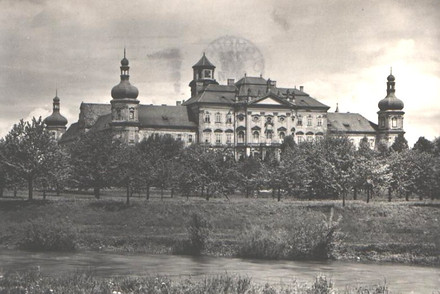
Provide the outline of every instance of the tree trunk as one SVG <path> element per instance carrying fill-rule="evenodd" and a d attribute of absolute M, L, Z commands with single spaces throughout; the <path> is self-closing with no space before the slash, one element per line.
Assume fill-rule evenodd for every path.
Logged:
<path fill-rule="evenodd" d="M 272 199 L 275 199 L 275 189 L 276 188 L 272 187 Z"/>
<path fill-rule="evenodd" d="M 60 188 L 58 184 L 56 187 L 56 195 L 59 196 L 60 196 Z"/>
<path fill-rule="evenodd" d="M 204 190 L 205 188 L 202 184 L 201 191 L 201 195 L 199 196 L 204 197 Z"/>
<path fill-rule="evenodd" d="M 94 187 L 94 195 L 96 199 L 100 199 L 100 188 L 98 187 Z"/>
<path fill-rule="evenodd" d="M 419 195 L 419 200 L 422 201 L 423 199 L 423 197 L 421 193 Z"/>
<path fill-rule="evenodd" d="M 342 201 L 343 199 L 342 206 L 345 207 L 346 195 L 346 194 L 344 191 L 342 194 L 342 199 L 343 197 Z"/>
<path fill-rule="evenodd" d="M 47 189 L 43 188 L 43 200 L 46 200 L 46 190 Z"/>
<path fill-rule="evenodd" d="M 280 188 L 278 188 L 277 195 L 277 200 L 279 203 L 281 199 L 281 195 Z"/>
<path fill-rule="evenodd" d="M 150 185 L 147 185 L 146 190 L 147 188 L 146 195 L 147 200 L 151 199 L 150 198 Z"/>
<path fill-rule="evenodd" d="M 408 201 L 409 201 L 409 194 L 407 191 L 405 194 L 405 200 Z"/>
<path fill-rule="evenodd" d="M 127 183 L 126 192 L 126 205 L 129 205 L 130 203 L 130 185 L 131 184 Z"/>
<path fill-rule="evenodd" d="M 14 185 L 14 190 L 13 193 L 15 199 L 17 196 L 17 189 Z"/>
<path fill-rule="evenodd" d="M 388 202 L 391 202 L 392 200 L 392 192 L 390 188 L 388 188 Z"/>
<path fill-rule="evenodd" d="M 174 196 L 174 188 L 172 188 L 171 191 L 171 198 L 175 197 Z"/>
<path fill-rule="evenodd" d="M 249 198 L 249 189 L 247 186 L 245 190 L 246 191 L 245 194 L 246 192 L 245 197 L 245 198 Z"/>
<path fill-rule="evenodd" d="M 28 178 L 28 200 L 32 200 L 33 198 L 33 178 Z"/>
<path fill-rule="evenodd" d="M 210 188 L 206 188 L 206 199 L 208 202 L 210 198 L 209 189 Z"/>
<path fill-rule="evenodd" d="M 0 187 L 0 197 L 3 198 L 4 196 L 4 187 L 2 187 L 4 186 Z"/>
<path fill-rule="evenodd" d="M 367 201 L 365 202 L 369 203 L 370 199 L 370 195 L 371 191 L 369 187 L 367 189 Z"/>
<path fill-rule="evenodd" d="M 164 190 L 162 186 L 161 188 L 161 200 L 163 200 L 164 192 Z"/>
<path fill-rule="evenodd" d="M 353 200 L 357 200 L 357 194 L 358 190 L 357 192 L 357 187 L 354 187 Z"/>

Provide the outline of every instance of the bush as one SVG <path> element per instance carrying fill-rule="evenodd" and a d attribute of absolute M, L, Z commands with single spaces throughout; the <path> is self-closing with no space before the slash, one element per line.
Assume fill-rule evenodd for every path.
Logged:
<path fill-rule="evenodd" d="M 297 216 L 292 219 L 293 224 L 289 226 L 284 226 L 280 229 L 273 226 L 255 226 L 245 229 L 240 239 L 242 240 L 237 251 L 237 256 L 245 258 L 275 259 L 308 260 L 324 260 L 332 258 L 333 251 L 341 236 L 338 230 L 339 219 L 336 223 L 332 221 L 332 213 L 328 221 L 322 216 L 310 215 L 306 216 L 302 215 Z"/>
<path fill-rule="evenodd" d="M 70 222 L 63 220 L 57 222 L 47 219 L 38 218 L 38 219 L 29 221 L 24 224 L 24 230 L 23 235 L 19 244 L 22 249 L 37 251 L 74 251 L 77 245 L 77 232 L 72 228 L 72 224 Z"/>
<path fill-rule="evenodd" d="M 182 240 L 177 243 L 173 249 L 173 253 L 177 254 L 200 255 L 203 250 L 205 249 L 208 242 L 211 226 L 210 222 L 206 218 L 200 214 L 194 212 L 191 216 L 189 221 L 187 225 L 187 229 L 188 239 Z"/>

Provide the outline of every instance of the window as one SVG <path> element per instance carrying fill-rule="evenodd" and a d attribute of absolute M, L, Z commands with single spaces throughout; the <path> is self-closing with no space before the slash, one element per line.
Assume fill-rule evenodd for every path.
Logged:
<path fill-rule="evenodd" d="M 226 133 L 226 144 L 231 144 L 232 142 L 232 134 L 230 133 Z"/>
<path fill-rule="evenodd" d="M 193 137 L 190 133 L 190 135 L 188 135 L 188 142 L 191 143 L 193 142 Z"/>
<path fill-rule="evenodd" d="M 238 143 L 244 143 L 244 139 L 245 135 L 244 131 L 239 131 L 238 134 Z"/>
<path fill-rule="evenodd" d="M 285 136 L 285 133 L 284 132 L 280 132 L 279 134 L 279 138 L 282 140 L 284 140 Z"/>
<path fill-rule="evenodd" d="M 283 123 L 285 120 L 285 116 L 279 116 L 278 118 L 279 122 Z"/>
<path fill-rule="evenodd" d="M 385 120 L 386 119 L 382 118 L 380 120 L 380 125 L 381 127 L 385 127 Z"/>
<path fill-rule="evenodd" d="M 217 123 L 221 123 L 221 113 L 217 112 L 215 115 L 215 122 Z"/>
<path fill-rule="evenodd" d="M 301 135 L 297 135 L 297 137 L 298 143 L 302 143 L 304 140 L 303 136 Z"/>
<path fill-rule="evenodd" d="M 180 141 L 182 140 L 182 134 L 177 134 L 177 140 Z"/>
<path fill-rule="evenodd" d="M 392 127 L 395 128 L 397 127 L 397 118 L 393 117 L 392 120 Z"/>
<path fill-rule="evenodd" d="M 227 124 L 231 124 L 232 122 L 232 117 L 231 113 L 228 113 L 226 116 L 226 122 Z"/>
<path fill-rule="evenodd" d="M 211 133 L 209 132 L 204 132 L 204 141 L 206 144 L 210 144 L 211 142 Z"/>
<path fill-rule="evenodd" d="M 307 126 L 312 126 L 312 118 L 310 114 L 307 118 Z"/>
<path fill-rule="evenodd" d="M 260 133 L 258 131 L 254 131 L 253 134 L 253 142 L 255 143 L 259 143 L 259 139 Z"/>
<path fill-rule="evenodd" d="M 272 131 L 267 131 L 266 136 L 267 139 L 272 139 L 273 135 Z"/>
<path fill-rule="evenodd" d="M 121 120 L 121 109 L 116 109 L 116 118 L 117 120 Z"/>
<path fill-rule="evenodd" d="M 135 139 L 135 133 L 134 132 L 130 132 L 129 135 L 129 141 L 130 143 L 134 143 Z"/>
<path fill-rule="evenodd" d="M 207 78 L 212 78 L 212 75 L 211 70 L 205 70 L 204 73 L 204 77 Z"/>
<path fill-rule="evenodd" d="M 370 148 L 374 148 L 374 146 L 375 140 L 373 139 L 371 139 L 369 140 Z"/>
<path fill-rule="evenodd" d="M 222 140 L 221 141 L 222 137 L 222 133 L 215 133 L 216 143 L 215 141 L 216 145 L 220 145 Z"/>
<path fill-rule="evenodd" d="M 239 121 L 243 121 L 244 119 L 244 114 L 240 113 L 241 114 L 237 114 L 239 115 L 237 116 Z"/>
<path fill-rule="evenodd" d="M 322 120 L 321 116 L 318 116 L 317 120 L 317 124 L 318 126 L 322 126 Z"/>
<path fill-rule="evenodd" d="M 253 116 L 252 120 L 254 121 L 252 122 L 256 122 L 255 123 L 259 121 L 259 116 Z"/>
<path fill-rule="evenodd" d="M 206 112 L 204 116 L 204 122 L 206 123 L 210 123 L 210 113 L 208 112 Z"/>
<path fill-rule="evenodd" d="M 269 115 L 266 119 L 267 124 L 268 123 L 271 123 L 272 121 L 272 117 L 270 116 Z"/>
<path fill-rule="evenodd" d="M 130 120 L 134 120 L 134 108 L 130 108 L 129 111 L 129 118 Z"/>
<path fill-rule="evenodd" d="M 297 122 L 297 126 L 302 126 L 302 116 L 300 115 L 299 114 Z"/>

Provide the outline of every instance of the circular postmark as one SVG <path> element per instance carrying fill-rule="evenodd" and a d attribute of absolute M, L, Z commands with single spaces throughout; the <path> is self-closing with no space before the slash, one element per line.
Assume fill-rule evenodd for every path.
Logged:
<path fill-rule="evenodd" d="M 240 37 L 232 36 L 222 36 L 209 44 L 205 51 L 208 57 L 217 68 L 217 80 L 220 82 L 225 82 L 230 78 L 236 79 L 240 78 L 245 74 L 258 76 L 264 73 L 264 69 L 265 65 L 264 58 L 259 49 L 250 41 Z"/>

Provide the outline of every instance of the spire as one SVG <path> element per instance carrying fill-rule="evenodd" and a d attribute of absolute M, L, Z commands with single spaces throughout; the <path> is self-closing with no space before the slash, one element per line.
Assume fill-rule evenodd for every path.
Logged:
<path fill-rule="evenodd" d="M 121 72 L 120 78 L 121 80 L 119 84 L 114 87 L 113 88 L 111 94 L 114 99 L 116 99 L 131 98 L 136 99 L 138 95 L 138 89 L 130 84 L 129 79 L 129 62 L 127 58 L 126 57 L 126 48 L 124 48 L 124 56 L 122 60 L 121 59 L 121 64 L 120 68 Z"/>
<path fill-rule="evenodd" d="M 339 113 L 339 107 L 337 102 L 336 104 L 336 108 L 335 113 Z"/>

